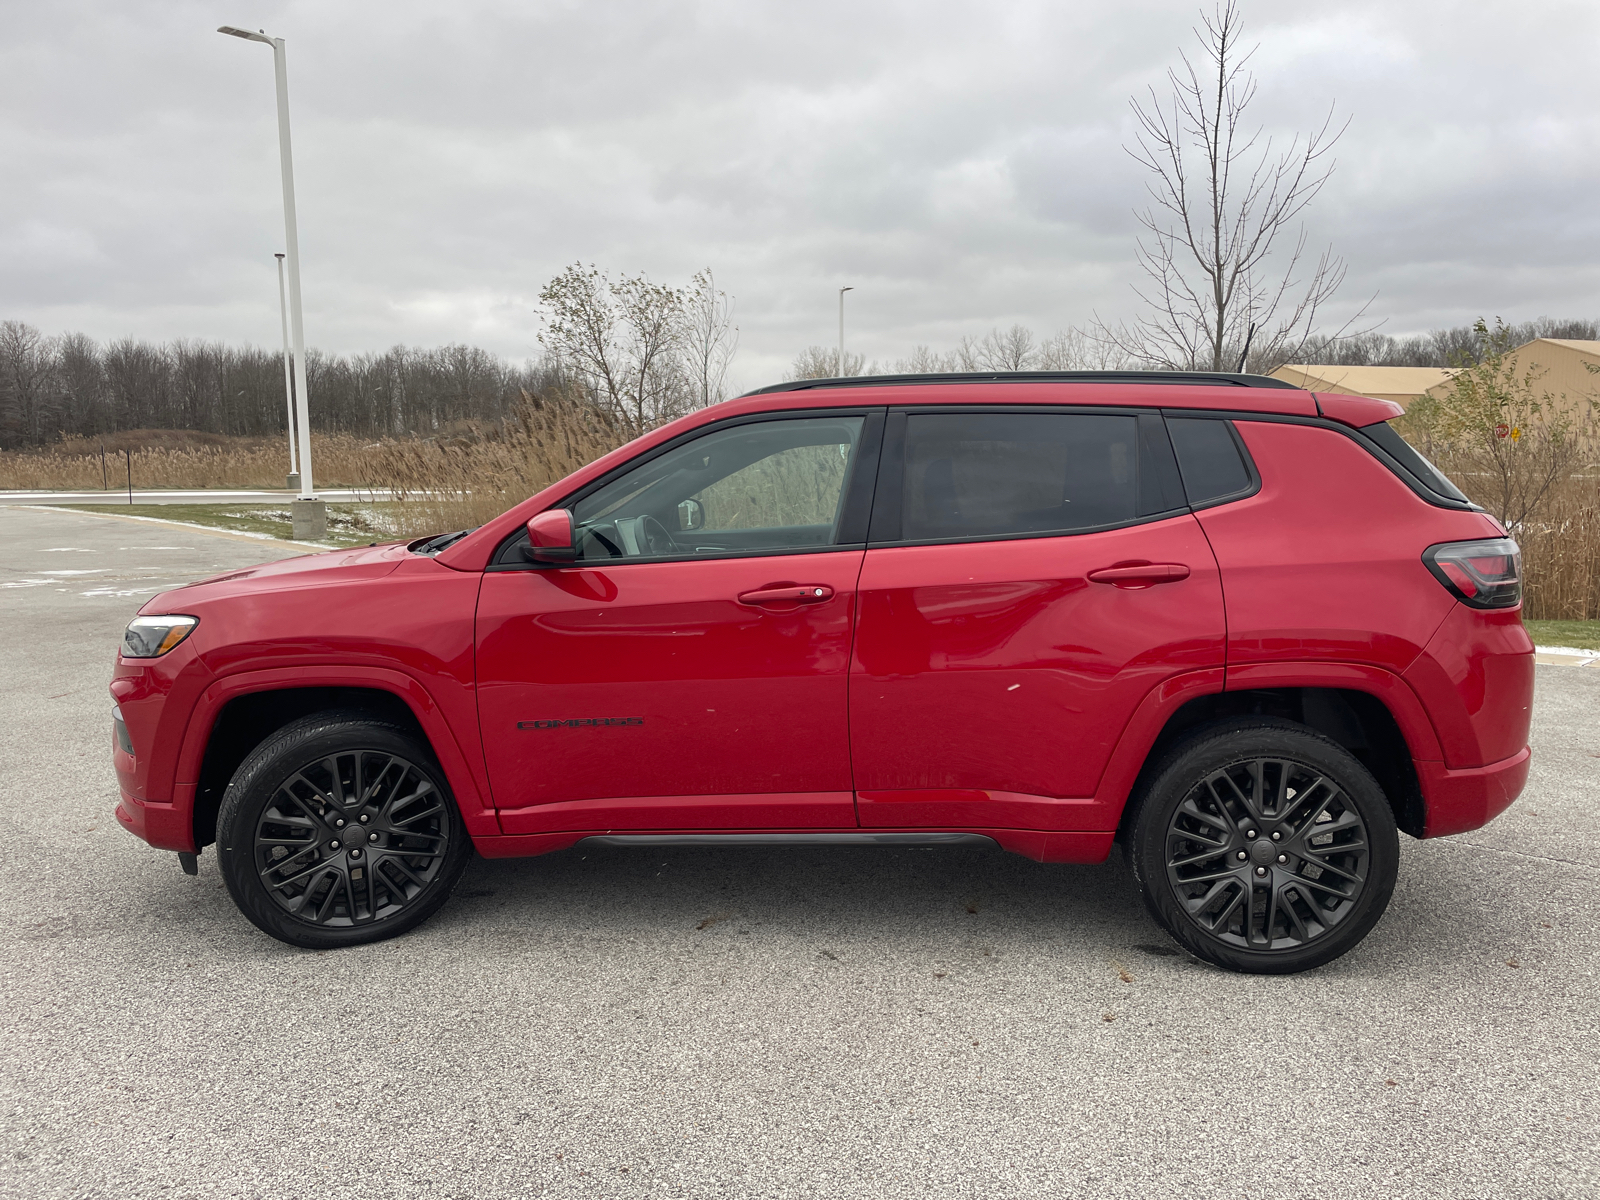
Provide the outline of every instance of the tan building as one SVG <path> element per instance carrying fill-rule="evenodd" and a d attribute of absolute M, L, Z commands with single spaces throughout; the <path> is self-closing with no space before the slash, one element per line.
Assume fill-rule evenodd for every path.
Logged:
<path fill-rule="evenodd" d="M 1272 372 L 1272 376 L 1308 391 L 1362 396 L 1393 401 L 1404 407 L 1448 382 L 1451 372 L 1445 368 L 1418 367 L 1310 365 L 1283 365 Z M 1596 343 L 1571 343 L 1591 345 Z"/>
<path fill-rule="evenodd" d="M 1534 376 L 1533 389 L 1536 395 L 1545 393 L 1575 401 L 1585 397 L 1600 399 L 1600 341 L 1542 338 L 1520 346 L 1506 356 L 1517 380 L 1531 371 Z M 1447 381 L 1441 381 L 1427 389 L 1429 395 L 1442 396 L 1447 390 Z"/>

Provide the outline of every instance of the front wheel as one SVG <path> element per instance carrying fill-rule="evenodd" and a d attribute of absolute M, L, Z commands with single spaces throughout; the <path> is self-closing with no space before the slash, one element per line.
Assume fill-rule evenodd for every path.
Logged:
<path fill-rule="evenodd" d="M 1328 963 L 1357 945 L 1381 918 L 1393 890 L 1398 870 L 1398 835 L 1391 808 L 1381 788 L 1362 764 L 1338 744 L 1290 722 L 1247 718 L 1204 731 L 1174 749 L 1137 795 L 1128 852 L 1146 907 L 1167 932 L 1198 957 L 1233 970 L 1252 973 L 1291 973 Z"/>
<path fill-rule="evenodd" d="M 218 816 L 218 860 L 225 883 L 241 911 L 262 930 L 295 946 L 324 949 L 376 941 L 410 930 L 433 914 L 448 898 L 470 858 L 470 844 L 445 779 L 428 748 L 397 724 L 355 713 L 330 712 L 302 718 L 277 731 L 244 760 L 228 786 Z"/>

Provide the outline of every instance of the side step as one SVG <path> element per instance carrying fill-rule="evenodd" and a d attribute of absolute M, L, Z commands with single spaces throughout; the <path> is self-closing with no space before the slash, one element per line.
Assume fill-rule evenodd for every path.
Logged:
<path fill-rule="evenodd" d="M 579 839 L 575 846 L 641 847 L 692 846 L 844 846 L 854 845 L 927 847 L 932 846 L 964 846 L 1000 849 L 994 838 L 979 834 L 958 832 L 876 832 L 863 830 L 846 832 L 748 833 L 641 834 L 593 835 Z"/>

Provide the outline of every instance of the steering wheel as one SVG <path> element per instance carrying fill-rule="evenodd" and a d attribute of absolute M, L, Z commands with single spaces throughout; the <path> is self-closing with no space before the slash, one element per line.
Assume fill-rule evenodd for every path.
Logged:
<path fill-rule="evenodd" d="M 641 553 L 652 555 L 672 555 L 678 552 L 677 544 L 665 526 L 654 517 L 647 514 L 637 519 L 636 532 Z"/>

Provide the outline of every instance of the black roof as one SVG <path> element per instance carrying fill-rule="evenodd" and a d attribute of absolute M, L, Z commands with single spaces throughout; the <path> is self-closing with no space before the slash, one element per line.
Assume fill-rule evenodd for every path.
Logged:
<path fill-rule="evenodd" d="M 1268 376 L 1238 373 L 1182 371 L 1022 371 L 1018 372 L 985 372 L 906 374 L 796 380 L 755 389 L 745 395 L 840 387 L 927 384 L 1030 382 L 1128 383 L 1234 386 L 1299 390 L 1294 384 Z"/>

